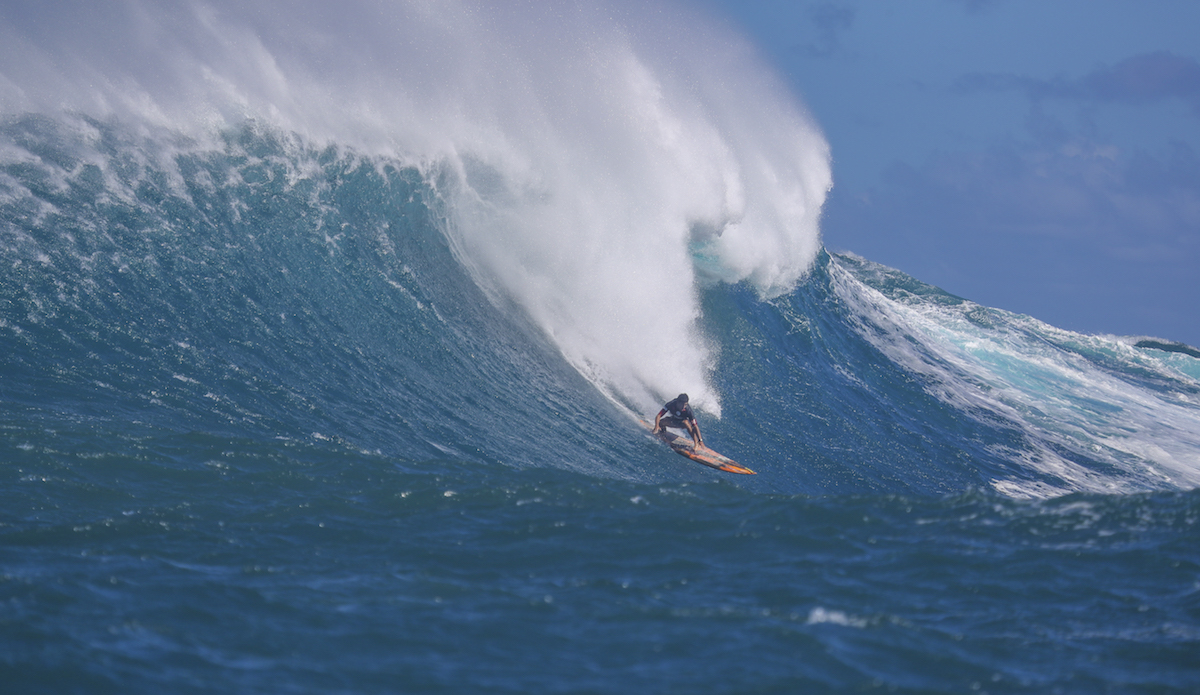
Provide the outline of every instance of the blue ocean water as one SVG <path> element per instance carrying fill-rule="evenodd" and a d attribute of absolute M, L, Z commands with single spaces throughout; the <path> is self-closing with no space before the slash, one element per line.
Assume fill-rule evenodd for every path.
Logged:
<path fill-rule="evenodd" d="M 309 132 L 288 112 L 261 118 L 214 117 L 204 128 L 164 126 L 150 110 L 6 108 L 0 132 L 0 691 L 17 693 L 786 692 L 1196 693 L 1200 683 L 1200 359 L 1127 337 L 1082 335 L 957 297 L 861 257 L 821 250 L 813 226 L 828 177 L 823 139 L 793 115 L 750 114 L 818 155 L 793 171 L 754 172 L 758 145 L 731 120 L 688 120 L 695 104 L 723 104 L 717 91 L 668 114 L 646 107 L 660 130 L 620 135 L 594 110 L 549 113 L 557 150 L 508 123 L 420 151 Z M 707 443 L 759 473 L 724 475 L 675 455 L 636 424 L 681 389 L 693 392 Z M 622 168 L 644 148 L 678 156 L 678 167 L 643 177 Z M 566 125 L 597 125 L 619 156 L 605 159 Z M 667 135 L 711 130 L 722 142 L 686 151 Z M 635 89 L 644 106 L 678 107 L 665 76 L 660 91 Z M 687 192 L 706 181 L 724 193 L 718 210 Z M 675 214 L 656 218 L 637 197 L 648 190 Z M 710 179 L 698 163 L 717 159 L 731 167 Z M 640 291 L 668 287 L 666 303 Z"/>
<path fill-rule="evenodd" d="M 629 411 L 591 385 L 515 307 L 492 304 L 471 280 L 437 228 L 438 194 L 418 171 L 325 150 L 307 150 L 251 127 L 228 133 L 221 149 L 177 156 L 179 182 L 132 158 L 119 126 L 93 122 L 106 175 L 71 153 L 80 144 L 62 122 L 35 116 L 5 121 L 3 136 L 31 157 L 5 166 L 0 461 L 0 667 L 7 692 L 616 692 L 620 691 L 791 692 L 1191 692 L 1200 684 L 1200 575 L 1196 358 L 1068 332 L 968 302 L 856 257 L 823 254 L 794 292 L 765 301 L 744 283 L 704 288 L 702 331 L 716 346 L 712 380 L 723 401 L 721 418 L 700 414 L 709 443 L 758 471 L 757 477 L 723 475 L 680 458 L 640 431 Z"/>

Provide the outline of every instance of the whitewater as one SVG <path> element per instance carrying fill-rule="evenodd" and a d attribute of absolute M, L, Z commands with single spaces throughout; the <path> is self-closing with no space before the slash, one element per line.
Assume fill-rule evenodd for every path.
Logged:
<path fill-rule="evenodd" d="M 740 35 L 687 6 L 541 4 L 513 9 L 459 2 L 125 3 L 118 8 L 9 2 L 0 11 L 0 677 L 11 692 L 1080 692 L 1194 692 L 1200 685 L 1200 359 L 1194 349 L 1150 336 L 1083 335 L 961 298 L 855 254 L 829 252 L 820 243 L 821 207 L 833 183 L 832 155 L 817 123 Z M 691 463 L 647 436 L 637 423 L 682 390 L 690 393 L 709 444 L 759 473 L 731 477 Z"/>

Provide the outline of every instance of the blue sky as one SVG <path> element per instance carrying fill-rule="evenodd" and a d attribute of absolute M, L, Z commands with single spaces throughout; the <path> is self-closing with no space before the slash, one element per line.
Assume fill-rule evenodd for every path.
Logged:
<path fill-rule="evenodd" d="M 1200 72 L 1200 2 L 1169 0 L 1134 2 L 1107 0 L 908 0 L 900 1 L 694 0 L 731 21 L 758 46 L 808 106 L 831 142 L 836 186 L 827 203 L 822 228 L 827 249 L 852 251 L 982 304 L 1025 313 L 1061 327 L 1084 332 L 1147 335 L 1200 345 Z"/>

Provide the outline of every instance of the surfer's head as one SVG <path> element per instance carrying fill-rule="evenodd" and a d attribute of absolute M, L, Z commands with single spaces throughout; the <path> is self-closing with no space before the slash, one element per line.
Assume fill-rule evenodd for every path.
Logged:
<path fill-rule="evenodd" d="M 679 394 L 676 400 L 677 400 L 682 403 L 688 403 L 688 396 L 686 393 L 683 393 Z"/>

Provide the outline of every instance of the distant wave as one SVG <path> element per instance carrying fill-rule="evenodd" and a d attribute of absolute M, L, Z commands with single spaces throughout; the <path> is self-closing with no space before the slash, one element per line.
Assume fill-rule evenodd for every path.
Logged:
<path fill-rule="evenodd" d="M 927 380 L 927 388 L 942 400 L 980 418 L 1005 420 L 1023 432 L 1024 450 L 1012 453 L 1037 470 L 1052 474 L 1064 490 L 1125 491 L 1166 485 L 1188 489 L 1200 486 L 1200 373 L 1195 359 L 1183 350 L 1174 350 L 1178 357 L 1155 354 L 1138 348 L 1159 348 L 1157 341 L 1141 341 L 1132 346 L 1117 338 L 1077 334 L 1050 326 L 1032 318 L 982 306 L 954 297 L 889 268 L 848 256 L 842 262 L 875 291 L 848 286 L 842 295 L 865 317 L 863 334 L 893 361 Z M 1040 495 L 1040 490 L 1021 481 L 996 481 L 996 486 L 1004 491 Z"/>
<path fill-rule="evenodd" d="M 1200 350 L 1185 344 L 1176 342 L 1151 339 L 1143 339 L 1136 342 L 1134 346 L 1140 348 L 1151 348 L 1168 352 L 1172 352 L 1184 354 L 1193 357 L 1200 358 Z"/>

